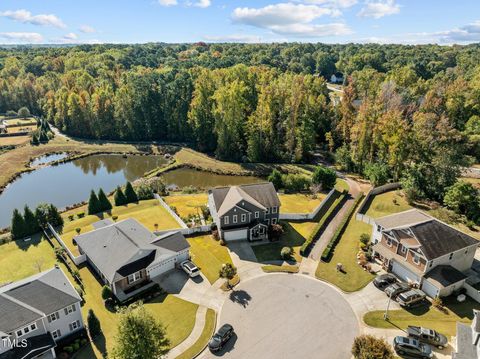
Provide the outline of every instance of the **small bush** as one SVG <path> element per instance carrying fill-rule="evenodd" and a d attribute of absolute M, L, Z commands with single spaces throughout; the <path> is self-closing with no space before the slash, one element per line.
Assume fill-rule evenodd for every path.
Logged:
<path fill-rule="evenodd" d="M 362 335 L 357 337 L 356 337 L 352 346 L 352 354 L 355 359 L 393 359 L 394 357 L 393 351 L 390 345 L 382 338 L 377 338 L 373 336 L 369 335 Z"/>
<path fill-rule="evenodd" d="M 290 260 L 293 254 L 293 249 L 290 247 L 283 247 L 281 250 L 281 257 L 285 260 Z"/>
<path fill-rule="evenodd" d="M 79 234 L 80 234 L 81 230 L 81 229 L 82 228 L 79 227 L 75 228 L 76 233 Z"/>
<path fill-rule="evenodd" d="M 119 218 L 117 217 L 119 216 L 115 215 L 113 217 L 112 215 L 112 220 L 115 221 Z"/>
<path fill-rule="evenodd" d="M 212 233 L 212 238 L 217 241 L 220 239 L 218 230 L 213 230 Z"/>
<path fill-rule="evenodd" d="M 440 309 L 444 308 L 443 307 L 443 302 L 441 298 L 440 297 L 436 297 L 432 300 L 432 304 L 435 308 Z"/>
<path fill-rule="evenodd" d="M 65 352 L 69 353 L 69 354 L 73 353 L 73 348 L 71 346 L 67 346 L 63 348 Z"/>
<path fill-rule="evenodd" d="M 226 244 L 226 243 L 222 238 L 219 242 L 219 243 L 221 246 L 225 246 Z"/>
<path fill-rule="evenodd" d="M 79 212 L 78 214 L 77 212 L 77 217 L 80 219 L 84 217 L 85 216 L 85 212 Z"/>
<path fill-rule="evenodd" d="M 74 219 L 74 215 L 72 214 L 70 215 L 68 215 L 68 219 L 71 221 L 75 220 Z"/>
<path fill-rule="evenodd" d="M 74 352 L 78 351 L 80 346 L 79 343 L 75 342 L 72 346 L 73 351 L 76 351 Z"/>
<path fill-rule="evenodd" d="M 198 192 L 198 189 L 196 187 L 192 186 L 187 186 L 182 189 L 182 193 L 187 194 L 193 194 Z"/>
<path fill-rule="evenodd" d="M 111 298 L 112 296 L 112 292 L 110 288 L 106 285 L 104 285 L 101 293 L 102 299 L 106 300 Z"/>

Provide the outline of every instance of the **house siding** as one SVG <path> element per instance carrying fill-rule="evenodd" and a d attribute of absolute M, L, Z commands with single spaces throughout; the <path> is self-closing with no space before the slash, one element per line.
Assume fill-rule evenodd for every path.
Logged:
<path fill-rule="evenodd" d="M 47 331 L 52 332 L 58 329 L 60 330 L 61 334 L 60 338 L 57 338 L 56 341 L 60 340 L 60 339 L 80 330 L 84 327 L 82 318 L 80 302 L 74 304 L 76 309 L 73 313 L 65 314 L 65 308 L 59 309 L 58 311 L 59 315 L 59 319 L 56 320 L 49 323 L 46 317 L 44 321 Z M 77 321 L 77 319 L 80 323 L 80 327 L 73 331 L 70 330 L 69 325 L 71 323 Z"/>
<path fill-rule="evenodd" d="M 149 277 L 147 274 L 146 269 L 141 269 L 140 271 L 142 276 L 141 280 L 138 280 L 129 284 L 128 282 L 128 278 L 126 277 L 114 283 L 115 287 L 120 290 L 124 291 L 130 288 L 138 285 L 142 283 L 147 282 L 151 279 Z"/>

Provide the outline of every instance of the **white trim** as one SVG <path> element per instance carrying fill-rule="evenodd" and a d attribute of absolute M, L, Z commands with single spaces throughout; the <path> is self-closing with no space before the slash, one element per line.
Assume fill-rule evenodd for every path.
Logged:
<path fill-rule="evenodd" d="M 228 215 L 226 216 L 224 216 L 224 224 L 227 225 L 229 224 L 229 219 Z"/>
<path fill-rule="evenodd" d="M 246 222 L 246 214 L 241 214 L 241 222 Z"/>
<path fill-rule="evenodd" d="M 259 211 L 255 211 L 255 216 L 253 216 L 257 219 L 258 219 L 260 215 Z"/>
<path fill-rule="evenodd" d="M 272 207 L 272 213 L 275 214 L 277 213 L 277 207 Z"/>
<path fill-rule="evenodd" d="M 238 215 L 233 215 L 233 222 L 234 224 L 238 222 Z"/>

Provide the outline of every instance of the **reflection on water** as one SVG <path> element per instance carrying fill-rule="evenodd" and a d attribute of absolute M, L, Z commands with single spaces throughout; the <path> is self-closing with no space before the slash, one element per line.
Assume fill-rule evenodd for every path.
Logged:
<path fill-rule="evenodd" d="M 168 186 L 176 186 L 180 187 L 193 186 L 200 188 L 208 188 L 220 186 L 237 185 L 261 182 L 265 181 L 260 178 L 252 176 L 243 176 L 221 175 L 213 173 L 200 171 L 188 168 L 181 168 L 175 170 L 169 171 L 163 174 L 162 177 Z"/>
<path fill-rule="evenodd" d="M 58 154 L 54 154 L 42 156 L 35 159 L 30 163 L 30 166 L 33 167 L 44 164 L 46 164 L 63 159 L 67 157 L 69 155 L 66 153 L 60 153 Z"/>
<path fill-rule="evenodd" d="M 117 185 L 121 185 L 127 181 L 133 181 L 149 171 L 166 163 L 165 158 L 158 156 L 129 156 L 125 158 L 121 155 L 95 155 L 54 166 L 41 168 L 23 175 L 9 186 L 0 196 L 0 227 L 9 226 L 13 208 L 22 209 L 26 203 L 32 208 L 43 202 L 52 203 L 60 208 L 87 200 L 91 189 L 97 190 L 102 187 L 107 193 L 115 189 Z"/>

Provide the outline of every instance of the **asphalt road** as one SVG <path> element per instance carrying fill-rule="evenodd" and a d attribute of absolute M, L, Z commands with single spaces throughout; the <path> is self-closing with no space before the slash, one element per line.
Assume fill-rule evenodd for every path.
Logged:
<path fill-rule="evenodd" d="M 275 274 L 254 279 L 240 284 L 225 302 L 221 312 L 219 325 L 229 323 L 233 325 L 236 334 L 227 344 L 222 352 L 213 354 L 206 351 L 200 358 L 239 358 L 258 359 L 305 358 L 346 359 L 351 358 L 350 350 L 354 338 L 358 332 L 358 325 L 356 317 L 349 305 L 338 292 L 322 282 L 297 275 Z"/>

